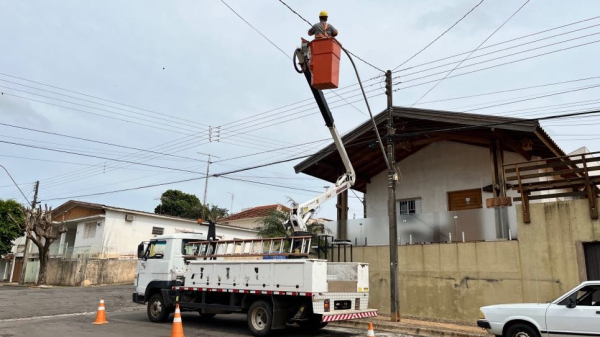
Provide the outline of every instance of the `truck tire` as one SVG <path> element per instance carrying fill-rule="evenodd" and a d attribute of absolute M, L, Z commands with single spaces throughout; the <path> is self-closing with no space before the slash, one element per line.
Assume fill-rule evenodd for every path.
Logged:
<path fill-rule="evenodd" d="M 148 302 L 147 309 L 147 314 L 150 321 L 155 322 L 165 322 L 168 318 L 170 314 L 170 310 L 165 306 L 164 300 L 161 294 L 158 293 L 151 296 Z"/>
<path fill-rule="evenodd" d="M 539 337 L 539 333 L 536 328 L 530 325 L 531 324 L 521 323 L 517 323 L 508 328 L 506 332 L 506 336 L 504 337 Z"/>
<path fill-rule="evenodd" d="M 267 336 L 271 332 L 271 328 L 273 319 L 273 308 L 271 303 L 263 300 L 257 300 L 251 304 L 248 310 L 247 317 L 247 321 L 248 327 L 254 336 L 261 337 Z"/>

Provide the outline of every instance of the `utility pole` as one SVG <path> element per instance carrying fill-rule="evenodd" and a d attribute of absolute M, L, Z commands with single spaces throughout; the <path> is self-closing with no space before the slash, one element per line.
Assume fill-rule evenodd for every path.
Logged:
<path fill-rule="evenodd" d="M 209 176 L 209 170 L 211 163 L 212 165 L 211 158 L 212 157 L 220 158 L 216 156 L 209 154 L 198 152 L 199 154 L 203 155 L 208 156 L 207 166 L 206 171 L 203 201 L 203 208 L 202 219 L 206 221 L 206 217 L 207 203 L 206 205 L 207 199 L 208 184 Z"/>
<path fill-rule="evenodd" d="M 391 322 L 400 322 L 399 276 L 398 271 L 398 246 L 397 223 L 396 198 L 396 185 L 398 178 L 395 167 L 395 141 L 394 137 L 395 131 L 393 119 L 393 102 L 392 79 L 392 73 L 389 69 L 386 73 L 386 88 L 388 116 L 387 127 L 387 155 L 390 166 L 388 173 L 388 206 L 389 228 L 390 273 L 390 306 Z"/>
<path fill-rule="evenodd" d="M 26 232 L 25 236 L 26 236 L 25 246 L 24 244 L 23 262 L 21 271 L 19 279 L 19 285 L 23 285 L 25 281 L 25 276 L 28 258 L 28 252 L 29 240 L 30 242 Z M 37 200 L 39 187 L 39 181 L 35 181 L 34 193 L 34 197 L 31 203 L 31 207 L 33 213 L 34 212 L 37 204 Z"/>
<path fill-rule="evenodd" d="M 233 205 L 234 197 L 234 193 L 230 192 L 226 192 L 229 194 L 231 194 L 231 203 L 230 208 L 229 212 L 230 210 L 230 215 L 233 214 Z"/>
<path fill-rule="evenodd" d="M 209 153 L 208 158 L 206 171 L 205 182 L 204 190 L 203 203 L 203 212 L 202 219 L 205 220 L 206 218 L 206 211 L 207 207 L 206 203 L 207 195 L 209 170 L 211 162 L 211 156 Z"/>

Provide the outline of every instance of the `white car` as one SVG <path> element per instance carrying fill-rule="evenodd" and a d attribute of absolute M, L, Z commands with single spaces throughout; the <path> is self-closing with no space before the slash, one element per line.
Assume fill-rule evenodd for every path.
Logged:
<path fill-rule="evenodd" d="M 588 281 L 582 283 L 554 301 L 542 304 L 510 304 L 486 306 L 480 309 L 480 318 L 477 322 L 478 326 L 486 329 L 489 333 L 497 336 L 512 337 L 596 336 L 600 336 L 600 281 Z"/>

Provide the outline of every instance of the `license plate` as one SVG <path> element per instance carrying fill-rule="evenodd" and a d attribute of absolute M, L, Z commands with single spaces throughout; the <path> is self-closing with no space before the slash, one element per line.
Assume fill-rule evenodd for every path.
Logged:
<path fill-rule="evenodd" d="M 344 300 L 342 301 L 334 301 L 334 310 L 347 310 L 351 309 L 351 301 L 349 300 Z"/>

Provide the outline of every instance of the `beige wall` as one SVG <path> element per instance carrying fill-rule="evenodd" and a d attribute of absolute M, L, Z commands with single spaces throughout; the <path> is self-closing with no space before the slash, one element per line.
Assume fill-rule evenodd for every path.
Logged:
<path fill-rule="evenodd" d="M 517 207 L 519 240 L 509 241 L 416 245 L 399 246 L 401 294 L 401 312 L 403 316 L 474 323 L 477 319 L 479 306 L 504 303 L 547 301 L 554 299 L 586 278 L 582 242 L 600 241 L 600 221 L 590 219 L 587 199 L 561 202 L 531 204 L 531 224 L 524 224 L 521 219 L 520 206 Z M 389 313 L 389 251 L 387 246 L 373 247 L 358 247 L 354 249 L 354 261 L 368 262 L 370 266 L 370 307 L 379 309 L 381 313 Z"/>
<path fill-rule="evenodd" d="M 132 283 L 134 279 L 138 259 L 76 259 L 72 260 L 54 259 L 50 259 L 48 267 L 47 284 L 52 285 L 74 286 L 83 285 L 111 284 L 120 283 Z"/>

